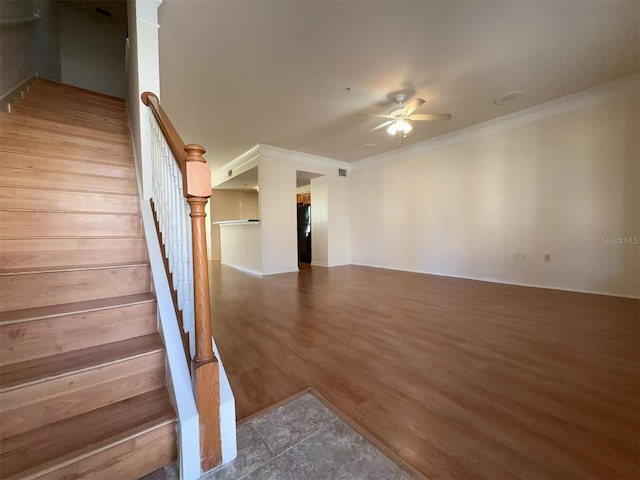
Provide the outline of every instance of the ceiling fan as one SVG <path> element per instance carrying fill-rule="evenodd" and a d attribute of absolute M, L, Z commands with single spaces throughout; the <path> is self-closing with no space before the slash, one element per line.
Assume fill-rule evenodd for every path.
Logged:
<path fill-rule="evenodd" d="M 375 114 L 369 116 L 386 119 L 386 121 L 370 130 L 372 132 L 387 127 L 387 134 L 397 136 L 399 142 L 401 142 L 413 128 L 412 122 L 419 121 L 440 121 L 452 119 L 452 114 L 443 114 L 431 113 L 419 114 L 413 113 L 425 103 L 425 100 L 421 98 L 413 98 L 405 105 L 406 95 L 401 92 L 393 97 L 397 105 L 387 115 Z"/>

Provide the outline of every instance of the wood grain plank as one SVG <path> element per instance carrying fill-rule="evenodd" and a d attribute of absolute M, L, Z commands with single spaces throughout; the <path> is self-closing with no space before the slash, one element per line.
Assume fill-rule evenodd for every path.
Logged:
<path fill-rule="evenodd" d="M 71 105 L 76 109 L 81 111 L 105 113 L 118 117 L 127 111 L 118 106 L 101 104 L 86 99 L 58 93 L 38 88 L 32 88 L 26 93 L 24 98 L 40 101 L 45 101 L 49 103 L 60 105 L 64 107 Z"/>
<path fill-rule="evenodd" d="M 81 238 L 68 237 L 64 238 L 35 238 L 3 239 L 0 243 L 0 272 L 8 269 L 21 270 L 28 270 L 36 268 L 44 268 L 59 267 L 72 264 L 78 266 L 102 265 L 145 262 L 147 258 L 146 242 L 143 237 L 103 238 Z"/>
<path fill-rule="evenodd" d="M 152 353 L 123 360 L 59 377 L 0 393 L 0 435 L 3 439 L 57 422 L 163 387 L 165 383 L 164 363 L 166 358 L 162 349 Z"/>
<path fill-rule="evenodd" d="M 117 362 L 134 356 L 138 356 L 154 352 L 163 351 L 163 345 L 160 336 L 156 333 L 140 337 L 136 337 L 117 342 L 64 353 L 48 358 L 47 362 L 43 362 L 38 359 L 0 367 L 0 391 L 4 392 L 31 383 L 41 382 L 75 373 L 80 370 L 90 369 L 104 364 Z"/>
<path fill-rule="evenodd" d="M 42 112 L 48 112 L 70 118 L 106 125 L 116 126 L 122 128 L 127 126 L 127 119 L 123 112 L 113 112 L 106 110 L 101 106 L 94 107 L 89 104 L 85 104 L 81 106 L 75 101 L 69 101 L 68 103 L 54 102 L 33 96 L 28 96 L 15 102 L 15 106 L 19 109 L 23 107 Z"/>
<path fill-rule="evenodd" d="M 129 179 L 135 179 L 135 171 L 133 165 L 117 165 L 83 161 L 66 158 L 53 157 L 12 152 L 0 151 L 0 166 L 33 170 L 40 170 L 64 173 L 73 173 L 79 175 L 89 175 Z"/>
<path fill-rule="evenodd" d="M 0 125 L 0 135 L 10 137 L 28 143 L 41 143 L 49 145 L 50 150 L 54 151 L 58 146 L 67 147 L 72 147 L 99 152 L 105 155 L 118 155 L 131 156 L 132 153 L 130 145 L 112 143 L 94 139 L 80 138 L 65 134 L 50 132 L 22 127 Z"/>
<path fill-rule="evenodd" d="M 16 107 L 13 107 L 11 114 L 0 111 L 0 124 L 7 125 L 20 126 L 33 129 L 61 133 L 86 138 L 123 144 L 129 144 L 130 140 L 127 128 L 120 132 L 110 132 L 95 128 L 90 122 L 84 122 L 77 125 L 65 123 L 66 117 L 59 115 L 54 115 L 49 119 L 37 116 L 33 116 L 17 114 Z"/>
<path fill-rule="evenodd" d="M 148 265 L 131 265 L 90 269 L 85 267 L 81 270 L 40 273 L 18 274 L 13 275 L 5 274 L 0 274 L 0 309 L 5 311 L 39 307 L 92 300 L 110 297 L 149 292 L 151 287 L 151 279 Z"/>
<path fill-rule="evenodd" d="M 137 184 L 134 178 L 119 178 L 46 171 L 42 170 L 29 170 L 0 166 L 0 185 L 8 186 L 42 188 L 83 191 L 88 192 L 115 193 L 135 196 L 137 192 Z"/>
<path fill-rule="evenodd" d="M 54 121 L 78 127 L 89 128 L 106 132 L 125 134 L 128 132 L 129 126 L 126 120 L 122 119 L 117 119 L 93 113 L 85 112 L 68 108 L 55 104 L 51 107 L 45 106 L 42 102 L 23 100 L 11 107 L 11 114 Z"/>
<path fill-rule="evenodd" d="M 175 461 L 177 456 L 177 442 L 174 421 L 157 426 L 153 425 L 147 430 L 130 438 L 123 442 L 112 445 L 108 450 L 101 450 L 81 458 L 75 462 L 52 471 L 46 475 L 39 477 L 43 480 L 63 480 L 71 477 L 80 478 L 90 478 L 94 480 L 109 480 L 123 478 L 139 478 Z"/>
<path fill-rule="evenodd" d="M 25 309 L 9 311 L 0 311 L 0 324 L 4 324 L 17 323 L 59 316 L 71 315 L 108 309 L 118 307 L 124 305 L 131 305 L 152 302 L 156 302 L 153 293 L 147 292 L 146 293 L 107 298 L 88 301 Z"/>
<path fill-rule="evenodd" d="M 120 442 L 145 431 L 150 428 L 175 419 L 175 414 L 169 402 L 168 392 L 163 388 L 135 397 L 56 423 L 3 440 L 1 454 L 3 478 L 10 478 L 14 475 L 18 478 L 49 470 L 53 471 L 68 464 L 72 472 L 76 467 L 71 465 L 82 460 L 98 450 Z M 118 462 L 116 456 L 109 453 L 106 459 L 110 462 Z M 142 457 L 139 462 L 145 463 Z"/>
<path fill-rule="evenodd" d="M 104 152 L 88 150 L 75 146 L 66 146 L 58 145 L 52 146 L 45 143 L 27 143 L 21 140 L 7 136 L 0 129 L 0 151 L 20 153 L 42 157 L 69 159 L 100 164 L 126 166 L 133 167 L 133 158 L 131 154 L 126 155 L 112 154 L 114 153 L 105 154 Z"/>
<path fill-rule="evenodd" d="M 53 316 L 27 321 L 0 324 L 0 365 L 8 365 L 61 354 L 121 341 L 131 338 L 153 334 L 157 331 L 157 307 L 154 299 L 150 302 L 127 305 L 117 305 L 96 310 L 87 310 L 77 313 Z"/>
<path fill-rule="evenodd" d="M 142 232 L 139 215 L 131 215 L 121 214 L 115 215 L 94 213 L 90 214 L 84 213 L 30 212 L 27 216 L 24 212 L 16 211 L 0 210 L 0 238 L 63 237 L 73 236 L 78 237 L 110 237 L 115 233 L 119 236 L 140 236 Z"/>
<path fill-rule="evenodd" d="M 126 109 L 126 103 L 124 99 L 74 86 L 45 79 L 39 78 L 29 86 L 29 90 L 40 88 L 45 89 L 49 94 L 58 93 L 62 93 L 66 95 L 71 95 L 74 99 L 86 98 L 92 101 L 97 102 L 103 105 L 112 105 L 122 109 Z"/>
<path fill-rule="evenodd" d="M 50 190 L 34 186 L 26 187 L 3 186 L 0 190 L 0 208 L 10 210 L 59 211 L 91 212 L 121 214 L 139 214 L 139 201 L 136 195 L 128 195 L 109 193 L 94 193 L 87 191 L 65 190 Z M 81 188 L 87 188 L 80 181 Z"/>
<path fill-rule="evenodd" d="M 375 439 L 427 478 L 588 478 L 635 479 L 639 468 L 640 396 L 640 300 L 497 284 L 355 266 L 327 268 L 301 266 L 300 273 L 258 278 L 212 262 L 212 302 L 213 332 L 235 395 L 239 420 L 309 386 L 322 394 Z"/>

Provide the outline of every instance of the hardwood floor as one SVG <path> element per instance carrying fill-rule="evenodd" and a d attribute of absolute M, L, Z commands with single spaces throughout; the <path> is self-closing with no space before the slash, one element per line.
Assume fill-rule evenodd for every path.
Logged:
<path fill-rule="evenodd" d="M 385 445 L 428 478 L 543 479 L 595 478 L 608 479 L 639 478 L 639 326 L 640 304 L 638 300 L 496 284 L 362 267 L 307 268 L 298 273 L 259 278 L 212 262 L 212 287 L 213 331 L 236 398 L 238 420 L 310 386 L 317 390 Z"/>

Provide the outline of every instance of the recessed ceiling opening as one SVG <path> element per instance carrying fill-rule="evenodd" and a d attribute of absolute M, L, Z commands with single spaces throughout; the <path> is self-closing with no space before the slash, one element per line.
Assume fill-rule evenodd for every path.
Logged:
<path fill-rule="evenodd" d="M 257 166 L 249 170 L 229 179 L 226 181 L 214 187 L 214 189 L 222 189 L 245 190 L 258 190 L 258 168 Z"/>

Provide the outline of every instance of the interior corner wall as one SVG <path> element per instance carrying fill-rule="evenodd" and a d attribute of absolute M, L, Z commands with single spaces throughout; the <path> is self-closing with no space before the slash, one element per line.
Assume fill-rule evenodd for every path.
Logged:
<path fill-rule="evenodd" d="M 59 3 L 60 15 L 60 65 L 62 82 L 70 85 L 125 99 L 126 93 L 125 59 L 127 28 L 97 14 L 74 7 L 72 3 Z"/>
<path fill-rule="evenodd" d="M 562 289 L 636 297 L 640 296 L 640 196 L 639 97 L 637 92 L 480 137 L 352 172 L 352 257 L 355 264 Z M 546 254 L 551 256 L 551 262 L 543 261 Z"/>
<path fill-rule="evenodd" d="M 37 12 L 41 18 L 35 22 L 21 23 L 0 27 L 0 96 L 6 94 L 27 79 L 37 74 L 42 77 L 57 81 L 61 79 L 60 67 L 59 28 L 57 3 L 49 0 L 3 0 L 0 9 L 0 17 L 7 20 L 30 17 Z"/>

